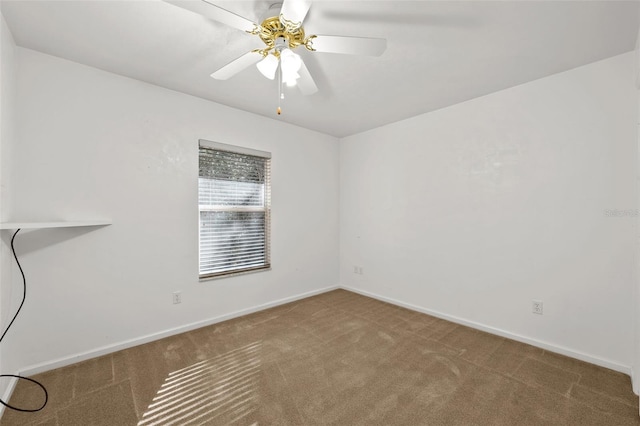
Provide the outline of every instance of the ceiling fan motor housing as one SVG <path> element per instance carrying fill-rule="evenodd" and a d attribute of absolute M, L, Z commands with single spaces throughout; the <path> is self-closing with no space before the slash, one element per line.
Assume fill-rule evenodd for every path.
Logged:
<path fill-rule="evenodd" d="M 280 17 L 275 16 L 265 19 L 260 26 L 261 28 L 258 34 L 267 47 L 267 50 L 275 49 L 276 50 L 286 47 L 292 49 L 305 44 L 305 34 L 302 26 L 295 28 L 289 28 L 282 23 Z M 284 39 L 287 44 L 283 45 L 282 39 Z"/>

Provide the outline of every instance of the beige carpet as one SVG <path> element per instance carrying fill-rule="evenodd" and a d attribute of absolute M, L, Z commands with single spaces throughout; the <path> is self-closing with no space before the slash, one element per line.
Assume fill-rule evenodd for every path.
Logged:
<path fill-rule="evenodd" d="M 626 375 L 341 290 L 331 292 L 35 376 L 47 386 L 51 401 L 41 413 L 29 414 L 6 411 L 0 423 L 6 425 L 239 425 L 640 425 L 637 397 L 632 393 L 630 379 Z M 42 396 L 39 390 L 21 381 L 10 402 L 18 406 L 37 406 Z"/>

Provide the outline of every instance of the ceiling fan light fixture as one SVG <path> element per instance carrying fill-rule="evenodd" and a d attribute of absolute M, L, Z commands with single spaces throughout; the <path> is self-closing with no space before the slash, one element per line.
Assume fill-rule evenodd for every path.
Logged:
<path fill-rule="evenodd" d="M 285 83 L 288 87 L 292 87 L 296 85 L 297 81 L 297 79 L 301 77 L 300 76 L 297 72 L 292 72 L 294 73 L 283 73 L 282 78 L 283 83 Z"/>
<path fill-rule="evenodd" d="M 263 75 L 267 78 L 271 80 L 275 79 L 275 74 L 279 63 L 278 58 L 271 54 L 268 54 L 266 57 L 256 64 L 256 66 L 261 73 Z"/>
<path fill-rule="evenodd" d="M 282 81 L 287 84 L 288 88 L 296 85 L 296 80 L 301 77 L 298 73 L 302 65 L 302 61 L 299 55 L 298 55 L 288 48 L 284 48 L 280 53 L 280 59 L 282 74 Z"/>
<path fill-rule="evenodd" d="M 280 52 L 281 65 L 284 73 L 295 73 L 300 69 L 302 64 L 302 60 L 298 54 L 294 53 L 291 49 L 285 48 Z"/>

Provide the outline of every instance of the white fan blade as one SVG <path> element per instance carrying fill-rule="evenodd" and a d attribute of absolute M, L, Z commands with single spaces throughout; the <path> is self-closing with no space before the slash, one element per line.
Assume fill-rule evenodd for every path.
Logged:
<path fill-rule="evenodd" d="M 302 62 L 301 67 L 298 72 L 300 76 L 297 81 L 297 85 L 303 95 L 311 95 L 319 91 L 315 83 L 304 62 Z"/>
<path fill-rule="evenodd" d="M 243 70 L 252 65 L 256 63 L 264 57 L 261 54 L 255 51 L 252 51 L 245 54 L 224 66 L 211 74 L 211 78 L 212 77 L 219 80 L 226 80 Z"/>
<path fill-rule="evenodd" d="M 205 17 L 238 29 L 249 32 L 253 32 L 259 26 L 248 19 L 215 5 L 209 1 L 204 0 L 200 1 L 163 0 L 166 2 L 201 15 Z"/>
<path fill-rule="evenodd" d="M 348 54 L 375 56 L 380 56 L 386 49 L 386 39 L 339 36 L 318 35 L 311 39 L 310 46 L 313 50 L 320 52 Z"/>
<path fill-rule="evenodd" d="M 300 27 L 304 20 L 311 5 L 311 0 L 284 0 L 280 14 L 280 21 L 285 27 L 291 31 Z"/>

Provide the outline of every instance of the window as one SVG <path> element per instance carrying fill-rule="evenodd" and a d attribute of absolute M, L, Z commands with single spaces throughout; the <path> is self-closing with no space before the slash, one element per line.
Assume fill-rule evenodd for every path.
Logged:
<path fill-rule="evenodd" d="M 216 277 L 270 268 L 270 153 L 201 140 L 199 151 L 199 278 Z"/>

